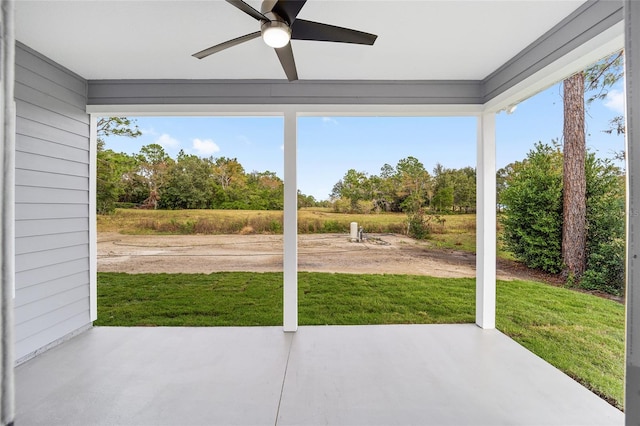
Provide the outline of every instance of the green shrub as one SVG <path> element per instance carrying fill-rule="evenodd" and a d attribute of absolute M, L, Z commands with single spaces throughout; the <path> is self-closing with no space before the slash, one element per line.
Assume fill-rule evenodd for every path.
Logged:
<path fill-rule="evenodd" d="M 502 190 L 501 199 L 506 208 L 501 220 L 504 229 L 504 242 L 507 249 L 528 266 L 556 274 L 563 269 L 561 248 L 562 236 L 562 165 L 563 157 L 558 144 L 551 146 L 538 143 L 522 162 L 514 163 L 506 181 L 506 187 Z M 610 161 L 596 158 L 594 153 L 588 153 L 585 164 L 586 174 L 587 231 L 586 254 L 586 271 L 582 277 L 572 277 L 568 284 L 577 285 L 590 290 L 599 290 L 621 295 L 624 288 L 624 266 L 625 256 L 624 233 L 624 177 L 619 168 L 613 165 Z"/>
<path fill-rule="evenodd" d="M 413 238 L 418 239 L 424 239 L 428 238 L 431 232 L 429 220 L 433 217 L 425 215 L 424 209 L 418 209 L 417 211 L 408 213 L 407 215 L 408 229 L 408 235 Z"/>
<path fill-rule="evenodd" d="M 357 213 L 366 214 L 370 214 L 374 212 L 376 208 L 376 204 L 372 201 L 368 200 L 359 200 L 357 204 Z"/>
<path fill-rule="evenodd" d="M 178 224 L 179 229 L 179 233 L 182 234 L 188 235 L 189 234 L 194 234 L 196 222 L 187 220 L 189 221 L 187 221 Z"/>
<path fill-rule="evenodd" d="M 351 213 L 352 211 L 352 204 L 350 199 L 348 198 L 339 198 L 334 200 L 332 204 L 332 208 L 335 213 Z"/>
<path fill-rule="evenodd" d="M 581 280 L 580 286 L 591 290 L 595 289 L 614 294 L 623 294 L 624 290 L 625 240 L 625 186 L 624 177 L 618 167 L 614 166 L 609 160 L 596 159 L 591 152 L 587 157 L 586 165 L 587 185 L 586 189 L 587 201 L 587 241 L 586 254 L 587 258 L 586 271 Z"/>
<path fill-rule="evenodd" d="M 349 230 L 348 225 L 342 224 L 336 220 L 327 220 L 322 223 L 322 227 L 321 232 L 324 233 L 333 233 L 348 232 Z"/>
<path fill-rule="evenodd" d="M 277 234 L 281 234 L 283 231 L 283 225 L 282 221 L 270 220 L 268 229 L 270 233 Z"/>
<path fill-rule="evenodd" d="M 529 267 L 553 273 L 561 272 L 562 266 L 562 256 L 561 252 L 562 228 L 562 155 L 557 145 L 551 146 L 539 143 L 529 152 L 526 159 L 513 165 L 513 170 L 507 178 L 507 187 L 502 191 L 501 198 L 506 210 L 502 218 L 504 229 L 504 241 L 506 248 Z"/>

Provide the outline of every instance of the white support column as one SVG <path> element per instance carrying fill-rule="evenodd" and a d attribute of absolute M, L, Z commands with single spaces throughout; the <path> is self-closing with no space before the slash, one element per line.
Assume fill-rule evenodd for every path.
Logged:
<path fill-rule="evenodd" d="M 89 210 L 88 214 L 89 226 L 89 275 L 90 285 L 89 289 L 90 321 L 97 321 L 97 230 L 96 207 L 96 191 L 97 169 L 97 116 L 92 114 L 90 117 L 90 123 L 89 176 Z"/>
<path fill-rule="evenodd" d="M 297 114 L 293 111 L 287 111 L 284 116 L 284 253 L 283 318 L 283 327 L 285 332 L 296 332 L 298 327 L 298 312 L 297 249 Z"/>
<path fill-rule="evenodd" d="M 625 425 L 640 425 L 640 266 L 640 126 L 640 3 L 636 0 L 624 0 L 625 28 L 625 69 L 626 91 L 626 126 L 628 197 L 627 232 L 627 272 L 626 305 L 627 318 L 626 325 Z"/>
<path fill-rule="evenodd" d="M 14 311 L 15 283 L 15 132 L 16 111 L 14 93 L 15 71 L 15 32 L 14 28 L 15 6 L 12 0 L 1 0 L 0 5 L 0 152 L 0 183 L 2 194 L 0 205 L 0 220 L 1 224 L 0 239 L 0 412 L 0 424 L 4 425 L 13 424 L 15 417 L 15 401 L 14 368 L 15 364 L 14 343 Z"/>
<path fill-rule="evenodd" d="M 496 287 L 496 166 L 495 143 L 495 113 L 483 113 L 478 120 L 477 153 L 477 165 L 476 174 L 477 184 L 476 205 L 477 211 L 476 234 L 476 324 L 482 328 L 487 329 L 495 329 Z"/>

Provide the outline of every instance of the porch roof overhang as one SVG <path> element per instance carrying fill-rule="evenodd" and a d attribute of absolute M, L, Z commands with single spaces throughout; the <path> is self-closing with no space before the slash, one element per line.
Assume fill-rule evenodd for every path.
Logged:
<path fill-rule="evenodd" d="M 255 21 L 222 1 L 88 1 L 66 0 L 53 2 L 33 1 L 16 3 L 16 39 L 88 80 L 88 112 L 179 113 L 183 104 L 193 113 L 210 111 L 214 105 L 352 105 L 355 112 L 363 105 L 384 105 L 392 113 L 399 104 L 409 113 L 427 105 L 443 105 L 442 112 L 487 109 L 496 111 L 524 99 L 623 46 L 622 2 L 609 0 L 533 1 L 378 1 L 366 2 L 339 0 L 307 3 L 299 17 L 364 30 L 380 35 L 373 47 L 329 43 L 298 41 L 292 43 L 301 80 L 287 83 L 274 52 L 257 39 L 200 61 L 189 56 L 197 50 L 255 30 Z M 260 1 L 250 0 L 250 4 L 259 10 Z"/>

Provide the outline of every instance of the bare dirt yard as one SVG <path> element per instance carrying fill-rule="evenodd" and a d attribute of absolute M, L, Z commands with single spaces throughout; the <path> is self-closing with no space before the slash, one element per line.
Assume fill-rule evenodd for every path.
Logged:
<path fill-rule="evenodd" d="M 103 272 L 151 273 L 209 273 L 221 271 L 271 272 L 282 271 L 283 252 L 282 235 L 126 235 L 113 232 L 103 232 L 98 235 L 98 271 Z M 369 274 L 408 274 L 450 278 L 475 277 L 475 254 L 459 251 L 434 249 L 429 243 L 394 234 L 370 234 L 364 242 L 351 242 L 347 234 L 313 234 L 298 236 L 299 271 Z M 544 279 L 512 262 L 500 261 L 498 265 L 498 279 Z"/>

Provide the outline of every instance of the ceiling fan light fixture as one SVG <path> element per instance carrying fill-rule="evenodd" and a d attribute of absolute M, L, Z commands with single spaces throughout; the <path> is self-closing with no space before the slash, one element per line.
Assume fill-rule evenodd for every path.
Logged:
<path fill-rule="evenodd" d="M 231 5 L 260 23 L 260 31 L 256 31 L 207 48 L 192 55 L 198 59 L 202 59 L 218 52 L 254 39 L 261 37 L 268 46 L 274 48 L 275 52 L 288 80 L 293 81 L 298 80 L 298 76 L 292 48 L 290 41 L 292 39 L 368 45 L 373 45 L 378 35 L 342 27 L 317 22 L 298 19 L 298 14 L 308 0 L 262 0 L 261 11 L 256 10 L 244 0 L 225 0 Z M 292 34 L 292 24 L 295 30 Z"/>
<path fill-rule="evenodd" d="M 291 28 L 284 22 L 273 20 L 272 21 L 264 22 L 261 27 L 261 34 L 264 41 L 268 46 L 275 48 L 280 48 L 286 46 L 290 42 L 291 36 Z"/>

